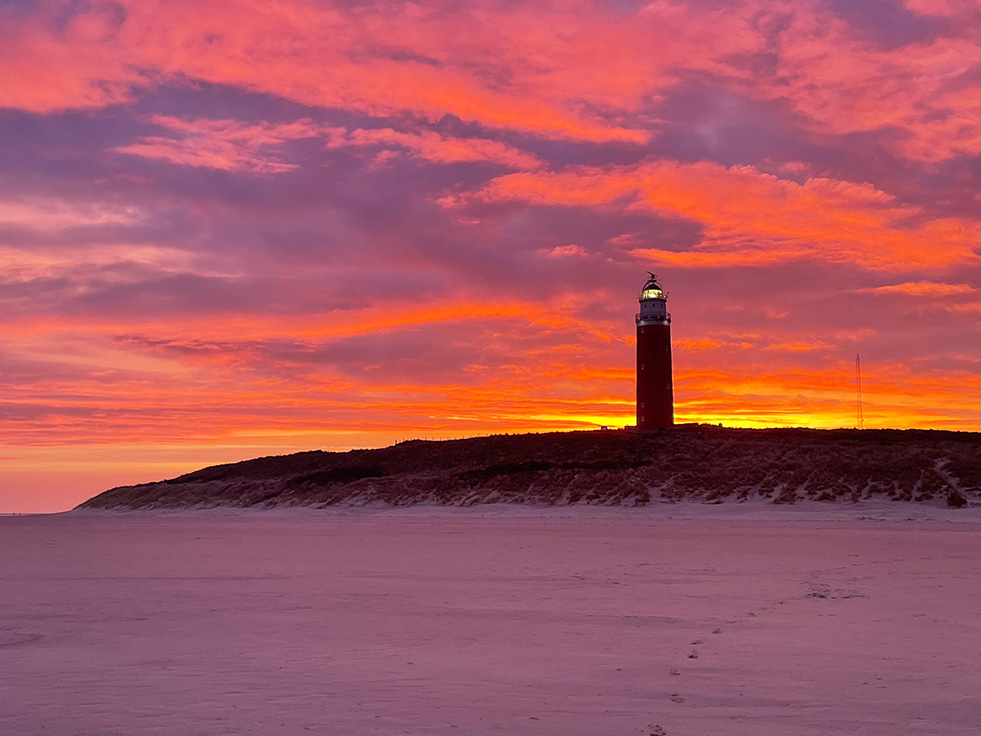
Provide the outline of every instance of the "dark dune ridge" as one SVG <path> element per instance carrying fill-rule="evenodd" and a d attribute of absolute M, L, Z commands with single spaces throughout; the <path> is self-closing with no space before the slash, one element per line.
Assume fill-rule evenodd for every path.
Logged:
<path fill-rule="evenodd" d="M 387 448 L 344 452 L 312 451 L 210 467 L 169 480 L 110 489 L 81 504 L 79 508 L 151 509 L 155 508 L 360 505 L 380 503 L 398 506 L 429 504 L 461 506 L 490 503 L 545 505 L 589 504 L 634 506 L 673 501 L 737 502 L 758 496 L 776 503 L 793 503 L 799 500 L 848 501 L 875 498 L 965 506 L 981 503 L 981 434 L 930 430 L 888 430 L 732 429 L 701 425 L 684 425 L 654 432 L 594 431 L 495 436 L 446 441 L 406 441 Z"/>

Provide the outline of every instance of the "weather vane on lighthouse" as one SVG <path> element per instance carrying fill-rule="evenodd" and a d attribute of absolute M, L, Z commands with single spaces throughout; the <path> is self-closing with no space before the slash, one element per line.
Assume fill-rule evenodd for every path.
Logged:
<path fill-rule="evenodd" d="M 638 429 L 649 429 L 672 426 L 674 422 L 672 369 L 670 329 L 671 317 L 666 308 L 667 295 L 658 282 L 655 273 L 649 272 L 649 278 L 644 285 L 639 298 L 640 311 L 636 316 L 637 338 L 636 409 L 636 422 Z"/>

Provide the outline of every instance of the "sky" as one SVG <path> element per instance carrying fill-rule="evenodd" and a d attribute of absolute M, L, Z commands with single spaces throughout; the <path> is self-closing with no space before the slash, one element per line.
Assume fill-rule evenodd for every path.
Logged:
<path fill-rule="evenodd" d="M 976 0 L 591 1 L 352 2 L 247 0 L 0 0 L 0 512 L 64 510 L 111 486 L 163 479 L 210 464 L 303 450 L 386 446 L 398 440 L 621 426 L 633 423 L 636 299 L 650 269 L 670 294 L 677 421 L 744 426 L 856 426 L 855 356 L 861 354 L 864 427 L 979 429 L 979 8 Z"/>

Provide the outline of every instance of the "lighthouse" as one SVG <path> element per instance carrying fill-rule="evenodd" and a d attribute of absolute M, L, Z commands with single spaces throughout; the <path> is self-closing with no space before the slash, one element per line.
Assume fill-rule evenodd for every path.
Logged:
<path fill-rule="evenodd" d="M 659 284 L 655 275 L 649 272 L 649 278 L 644 285 L 639 298 L 640 312 L 636 315 L 637 337 L 636 400 L 636 424 L 640 430 L 673 426 L 674 420 L 670 324 L 672 320 L 666 308 L 667 295 Z"/>

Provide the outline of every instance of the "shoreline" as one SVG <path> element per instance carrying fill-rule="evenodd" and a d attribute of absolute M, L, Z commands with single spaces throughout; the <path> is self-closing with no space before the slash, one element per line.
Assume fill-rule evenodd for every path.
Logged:
<path fill-rule="evenodd" d="M 759 499 L 742 502 L 722 503 L 703 503 L 694 501 L 656 502 L 642 506 L 558 505 L 538 505 L 495 503 L 458 506 L 423 504 L 392 506 L 382 503 L 359 505 L 335 505 L 323 507 L 307 505 L 265 507 L 195 506 L 183 508 L 79 508 L 52 514 L 21 514 L 17 516 L 48 516 L 112 518 L 117 517 L 146 518 L 172 517 L 223 518 L 276 518 L 319 519 L 398 517 L 405 519 L 468 518 L 546 519 L 565 518 L 607 520 L 672 520 L 857 522 L 862 521 L 877 522 L 981 524 L 981 505 L 953 508 L 937 503 L 870 500 L 853 503 L 802 501 L 792 504 L 777 504 Z"/>

